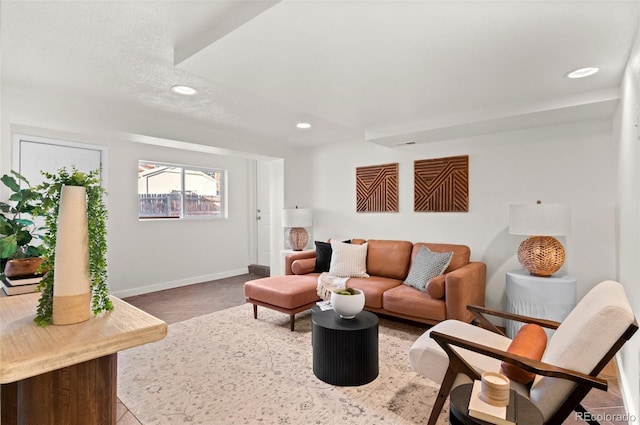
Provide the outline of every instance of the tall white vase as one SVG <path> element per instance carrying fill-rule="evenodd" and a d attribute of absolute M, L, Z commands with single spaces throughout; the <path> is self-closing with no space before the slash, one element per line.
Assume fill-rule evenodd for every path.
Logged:
<path fill-rule="evenodd" d="M 55 252 L 53 295 L 53 325 L 66 325 L 82 322 L 90 318 L 90 305 L 91 301 L 89 267 L 88 231 L 86 188 L 81 186 L 63 186 L 61 193 L 58 218 Z"/>

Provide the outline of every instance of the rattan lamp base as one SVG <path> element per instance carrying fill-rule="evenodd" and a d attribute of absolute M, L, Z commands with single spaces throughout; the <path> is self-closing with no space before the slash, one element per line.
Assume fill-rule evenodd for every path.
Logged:
<path fill-rule="evenodd" d="M 294 227 L 286 230 L 286 238 L 289 245 L 292 250 L 296 251 L 300 251 L 306 247 L 308 243 L 309 239 L 308 232 L 304 228 L 300 227 Z"/>
<path fill-rule="evenodd" d="M 556 238 L 549 236 L 531 236 L 520 244 L 518 251 L 518 259 L 524 268 L 529 271 L 531 275 L 543 277 L 550 277 L 562 267 L 565 259 L 565 253 L 562 245 Z"/>

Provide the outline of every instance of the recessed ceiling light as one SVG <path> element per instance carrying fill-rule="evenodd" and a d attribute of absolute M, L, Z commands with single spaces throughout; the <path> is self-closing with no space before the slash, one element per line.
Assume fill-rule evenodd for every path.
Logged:
<path fill-rule="evenodd" d="M 311 123 L 301 122 L 296 124 L 296 127 L 300 129 L 307 129 L 311 127 Z"/>
<path fill-rule="evenodd" d="M 176 85 L 170 88 L 175 93 L 183 95 L 192 96 L 198 93 L 196 89 L 189 86 L 183 85 Z"/>
<path fill-rule="evenodd" d="M 598 72 L 600 68 L 594 67 L 584 67 L 586 68 L 577 69 L 566 74 L 566 77 L 572 79 L 582 78 L 590 76 Z"/>

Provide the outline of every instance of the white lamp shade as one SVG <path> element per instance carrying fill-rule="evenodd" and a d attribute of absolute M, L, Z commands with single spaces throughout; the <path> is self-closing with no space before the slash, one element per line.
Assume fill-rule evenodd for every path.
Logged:
<path fill-rule="evenodd" d="M 302 227 L 308 227 L 312 225 L 312 213 L 311 209 L 303 208 L 293 208 L 291 209 L 283 209 L 282 214 L 282 226 L 287 228 Z"/>
<path fill-rule="evenodd" d="M 522 235 L 555 236 L 568 235 L 571 229 L 570 218 L 570 210 L 568 205 L 549 203 L 541 204 L 515 205 L 510 205 L 510 219 L 509 232 L 512 234 Z"/>

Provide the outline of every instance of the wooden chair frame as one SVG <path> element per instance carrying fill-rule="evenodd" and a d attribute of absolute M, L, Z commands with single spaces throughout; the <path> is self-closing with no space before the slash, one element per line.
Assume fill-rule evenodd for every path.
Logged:
<path fill-rule="evenodd" d="M 467 376 L 472 380 L 480 380 L 480 374 L 454 350 L 453 346 L 465 349 L 516 365 L 530 372 L 541 375 L 569 380 L 576 383 L 574 389 L 570 392 L 556 412 L 544 424 L 561 424 L 573 410 L 584 413 L 587 411 L 580 403 L 592 388 L 607 391 L 607 382 L 597 376 L 611 360 L 619 350 L 633 335 L 638 329 L 638 322 L 634 321 L 594 368 L 589 375 L 516 355 L 507 352 L 438 332 L 433 331 L 430 335 L 442 348 L 449 358 L 449 364 L 427 424 L 435 425 L 438 417 L 451 390 L 457 375 L 461 373 Z M 476 306 L 468 305 L 468 310 L 473 314 L 478 325 L 493 332 L 506 336 L 503 332 L 488 320 L 485 314 L 526 323 L 533 323 L 551 329 L 557 329 L 560 323 L 553 321 L 534 318 Z M 595 421 L 589 421 L 590 424 L 599 424 Z"/>

